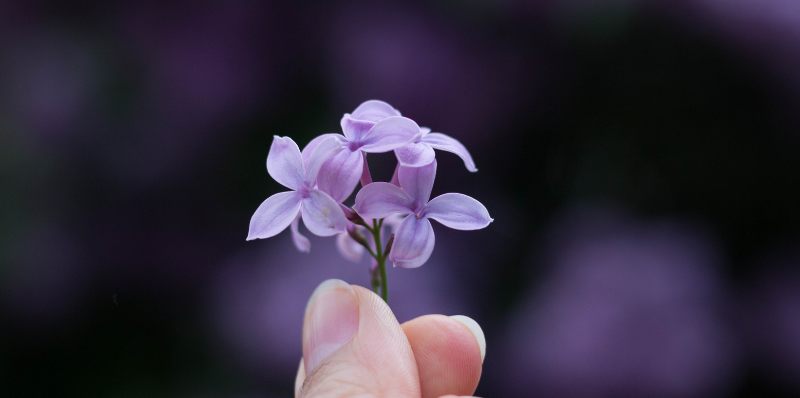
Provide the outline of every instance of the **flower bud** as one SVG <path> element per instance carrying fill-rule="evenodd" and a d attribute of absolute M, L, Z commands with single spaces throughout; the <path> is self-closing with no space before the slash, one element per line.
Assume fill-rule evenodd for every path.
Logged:
<path fill-rule="evenodd" d="M 368 247 L 369 247 L 369 245 L 366 239 L 361 232 L 354 228 L 347 228 L 347 231 L 350 237 L 355 241 L 363 246 Z"/>
<path fill-rule="evenodd" d="M 394 237 L 396 235 L 392 234 L 389 239 L 386 246 L 385 253 L 385 254 L 383 255 L 388 256 L 390 253 L 393 245 Z"/>
<path fill-rule="evenodd" d="M 363 218 L 350 208 L 340 203 L 340 207 L 343 211 L 347 220 L 357 225 L 367 226 Z"/>

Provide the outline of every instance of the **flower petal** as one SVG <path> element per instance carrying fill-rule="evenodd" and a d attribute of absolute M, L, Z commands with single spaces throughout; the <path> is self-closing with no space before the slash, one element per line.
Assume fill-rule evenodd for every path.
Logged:
<path fill-rule="evenodd" d="M 295 191 L 276 193 L 266 199 L 258 208 L 253 215 L 251 219 L 247 240 L 268 238 L 276 235 L 285 229 L 297 215 L 300 210 L 301 204 L 301 200 L 300 195 Z"/>
<path fill-rule="evenodd" d="M 401 116 L 400 112 L 387 103 L 379 100 L 368 100 L 359 105 L 352 113 L 352 118 L 359 120 L 363 120 L 377 122 L 391 116 Z"/>
<path fill-rule="evenodd" d="M 336 244 L 337 248 L 339 252 L 344 258 L 353 262 L 359 262 L 361 259 L 364 251 L 364 247 L 359 244 L 352 238 L 346 233 L 341 233 L 337 235 Z"/>
<path fill-rule="evenodd" d="M 295 245 L 298 250 L 306 253 L 310 252 L 310 241 L 306 237 L 299 233 L 298 225 L 300 219 L 300 215 L 299 211 L 296 217 L 295 217 L 290 226 L 292 234 L 292 238 Z"/>
<path fill-rule="evenodd" d="M 438 133 L 429 133 L 422 137 L 421 141 L 428 144 L 435 149 L 447 151 L 456 154 L 463 160 L 466 167 L 470 172 L 477 172 L 477 169 L 471 156 L 465 147 L 457 140 L 444 134 Z"/>
<path fill-rule="evenodd" d="M 318 143 L 307 160 L 305 174 L 305 181 L 308 187 L 313 187 L 316 181 L 320 169 L 327 160 L 338 153 L 349 151 L 345 148 L 343 148 L 341 143 L 337 137 L 333 136 L 325 139 Z"/>
<path fill-rule="evenodd" d="M 412 142 L 403 147 L 394 150 L 396 156 L 400 165 L 408 167 L 418 167 L 430 164 L 435 158 L 435 154 L 433 149 L 429 144 L 422 142 Z"/>
<path fill-rule="evenodd" d="M 320 169 L 317 178 L 317 182 L 318 188 L 327 193 L 334 199 L 340 203 L 349 197 L 358 183 L 363 171 L 363 159 L 360 151 L 351 151 L 347 148 L 343 148 L 340 152 L 337 153 L 325 162 Z"/>
<path fill-rule="evenodd" d="M 296 143 L 290 137 L 280 137 L 275 135 L 267 159 L 267 169 L 270 176 L 282 185 L 293 190 L 297 190 L 303 186 L 304 174 L 303 160 L 299 149 Z"/>
<path fill-rule="evenodd" d="M 437 166 L 436 159 L 429 164 L 421 167 L 399 167 L 398 176 L 398 180 L 403 190 L 414 200 L 413 209 L 417 214 L 429 200 L 435 177 Z"/>
<path fill-rule="evenodd" d="M 384 218 L 383 224 L 384 228 L 388 229 L 388 235 L 391 235 L 399 226 L 406 216 L 400 213 L 396 213 L 388 216 Z"/>
<path fill-rule="evenodd" d="M 488 210 L 479 201 L 466 195 L 455 193 L 448 193 L 439 196 L 430 201 L 424 208 L 421 215 L 435 220 L 450 228 L 461 230 L 475 230 L 484 228 L 490 224 L 493 220 L 489 215 Z"/>
<path fill-rule="evenodd" d="M 360 216 L 377 219 L 383 218 L 395 213 L 413 214 L 413 210 L 412 206 L 413 202 L 410 196 L 400 188 L 389 183 L 381 182 L 375 182 L 362 188 L 358 193 L 356 197 L 354 209 Z"/>
<path fill-rule="evenodd" d="M 339 138 L 341 142 L 345 142 L 346 138 L 341 134 L 327 133 L 316 137 L 309 142 L 303 149 L 301 153 L 304 162 L 308 162 L 307 161 L 311 154 L 318 144 L 327 138 L 331 137 L 335 137 Z"/>
<path fill-rule="evenodd" d="M 391 179 L 390 183 L 399 187 L 400 187 L 399 179 L 398 174 L 400 166 L 399 162 L 396 166 L 395 170 Z"/>
<path fill-rule="evenodd" d="M 428 260 L 433 250 L 435 243 L 435 238 L 431 224 L 426 218 L 418 218 L 414 216 L 409 216 L 401 222 L 396 232 L 392 249 L 389 258 L 395 265 L 407 268 L 415 268 L 420 266 Z"/>
<path fill-rule="evenodd" d="M 360 181 L 363 187 L 373 182 L 366 157 L 366 152 L 360 151 L 361 152 L 363 156 L 362 169 L 362 174 L 360 180 Z"/>
<path fill-rule="evenodd" d="M 354 119 L 351 114 L 345 114 L 340 122 L 343 132 L 347 140 L 351 142 L 360 142 L 362 137 L 375 125 L 375 122 Z"/>
<path fill-rule="evenodd" d="M 411 119 L 400 116 L 393 116 L 382 120 L 376 124 L 359 138 L 358 143 L 363 151 L 373 153 L 378 153 L 387 152 L 409 144 L 419 132 L 419 126 Z"/>
<path fill-rule="evenodd" d="M 309 197 L 302 200 L 302 207 L 301 211 L 303 221 L 307 229 L 312 233 L 319 236 L 331 236 L 337 233 L 345 230 L 347 221 L 338 203 L 327 194 L 318 189 L 311 189 Z"/>

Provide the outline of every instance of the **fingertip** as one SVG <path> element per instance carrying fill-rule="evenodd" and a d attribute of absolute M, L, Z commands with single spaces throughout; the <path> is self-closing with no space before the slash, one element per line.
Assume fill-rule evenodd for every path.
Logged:
<path fill-rule="evenodd" d="M 482 371 L 482 362 L 480 347 L 474 332 L 460 320 L 442 315 L 426 315 L 407 322 L 402 325 L 414 353 L 419 373 L 423 398 L 437 398 L 443 395 L 452 394 L 459 396 L 468 396 L 474 392 L 479 382 Z"/>
<path fill-rule="evenodd" d="M 306 378 L 299 388 L 303 396 L 316 396 L 323 393 L 327 396 L 350 396 L 363 395 L 367 392 L 374 393 L 378 396 L 420 396 L 418 374 L 413 352 L 403 331 L 390 309 L 382 299 L 373 292 L 356 285 L 351 285 L 339 280 L 330 280 L 322 283 L 312 296 L 304 321 L 303 340 L 304 366 Z"/>
<path fill-rule="evenodd" d="M 346 282 L 342 280 L 338 279 L 329 279 L 322 282 L 312 293 L 309 299 L 305 308 L 305 313 L 307 313 L 309 308 L 316 298 L 322 293 L 328 290 L 334 289 L 338 288 L 348 290 L 352 290 L 352 287 Z"/>
<path fill-rule="evenodd" d="M 348 342 L 357 333 L 359 326 L 359 303 L 355 292 L 351 286 L 342 280 L 332 279 L 323 282 L 316 288 L 307 304 L 303 330 L 303 354 L 306 374 L 311 374 L 318 365 L 330 355 Z"/>
<path fill-rule="evenodd" d="M 480 349 L 481 359 L 481 363 L 483 363 L 485 357 L 486 349 L 486 342 L 484 334 L 481 328 L 476 321 L 466 316 L 460 315 L 455 315 L 450 317 L 467 327 L 473 335 L 477 342 Z"/>

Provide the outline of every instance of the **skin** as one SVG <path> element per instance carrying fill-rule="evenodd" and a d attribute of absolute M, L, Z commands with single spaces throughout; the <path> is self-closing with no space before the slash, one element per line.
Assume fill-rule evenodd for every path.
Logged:
<path fill-rule="evenodd" d="M 312 358 L 308 352 L 318 323 L 310 314 L 321 299 L 331 302 L 330 298 L 312 298 L 305 316 L 303 335 L 304 357 L 299 366 L 295 386 L 295 397 L 421 397 L 426 398 L 468 396 L 474 393 L 480 378 L 482 367 L 481 349 L 475 335 L 463 324 L 450 317 L 442 315 L 427 315 L 399 324 L 387 304 L 378 296 L 369 290 L 350 284 L 357 309 L 357 329 L 354 336 L 321 360 Z M 313 369 L 307 370 L 305 364 L 319 362 Z"/>

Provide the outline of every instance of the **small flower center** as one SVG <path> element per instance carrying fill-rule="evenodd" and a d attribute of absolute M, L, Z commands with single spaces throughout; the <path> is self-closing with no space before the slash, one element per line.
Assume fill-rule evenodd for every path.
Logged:
<path fill-rule="evenodd" d="M 348 143 L 347 146 L 350 151 L 354 152 L 359 149 L 361 145 L 358 142 L 352 141 Z"/>
<path fill-rule="evenodd" d="M 304 186 L 305 187 L 301 187 L 297 192 L 301 195 L 301 198 L 309 198 L 310 196 L 310 190 L 312 190 L 308 187 Z"/>

